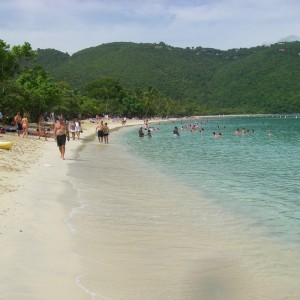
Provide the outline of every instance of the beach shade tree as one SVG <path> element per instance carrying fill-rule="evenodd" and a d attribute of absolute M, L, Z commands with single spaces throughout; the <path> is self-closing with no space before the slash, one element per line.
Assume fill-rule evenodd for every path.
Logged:
<path fill-rule="evenodd" d="M 32 50 L 30 45 L 27 41 L 22 45 L 12 47 L 1 39 L 0 40 L 0 106 L 4 115 L 7 117 L 14 115 L 18 111 L 22 111 L 24 107 L 24 92 L 21 86 L 15 82 L 16 76 L 22 72 L 24 68 L 24 62 L 31 59 L 35 56 L 36 52 Z"/>
<path fill-rule="evenodd" d="M 82 102 L 81 98 L 81 94 L 76 91 L 77 90 L 72 89 L 68 83 L 62 81 L 58 83 L 58 87 L 61 93 L 60 100 L 53 109 L 53 111 L 57 114 L 61 114 L 67 118 L 68 119 L 75 118 L 73 117 L 79 116 L 77 115 L 81 113 L 81 102 Z"/>
<path fill-rule="evenodd" d="M 0 39 L 0 82 L 13 78 L 14 76 L 22 71 L 24 67 L 24 62 L 33 58 L 37 53 L 31 49 L 31 45 L 27 42 L 22 45 L 10 47 L 11 46 Z"/>
<path fill-rule="evenodd" d="M 127 116 L 127 117 L 142 116 L 144 108 L 143 103 L 138 99 L 134 93 L 129 93 L 127 96 L 122 99 L 121 104 L 121 108 L 120 115 Z"/>
<path fill-rule="evenodd" d="M 47 72 L 41 67 L 35 67 L 31 69 L 27 68 L 25 72 L 18 77 L 17 82 L 25 89 L 27 96 L 26 106 L 23 108 L 30 113 L 31 121 L 37 121 L 40 115 L 50 111 L 60 103 L 62 94 L 58 84 L 54 82 Z"/>
<path fill-rule="evenodd" d="M 12 118 L 15 114 L 18 111 L 22 112 L 26 106 L 26 91 L 17 83 L 13 80 L 6 80 L 5 87 L 4 91 L 0 91 L 0 107 L 4 117 L 3 118 L 3 122 L 8 124 L 11 122 Z"/>
<path fill-rule="evenodd" d="M 89 115 L 94 116 L 98 114 L 100 114 L 100 112 L 103 112 L 104 107 L 102 103 L 102 105 L 100 104 L 99 106 L 99 102 L 97 99 L 93 99 L 86 96 L 82 96 L 81 98 L 80 113 L 83 115 Z"/>

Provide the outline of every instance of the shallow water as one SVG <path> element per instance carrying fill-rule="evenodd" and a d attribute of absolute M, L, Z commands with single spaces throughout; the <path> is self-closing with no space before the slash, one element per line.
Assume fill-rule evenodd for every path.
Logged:
<path fill-rule="evenodd" d="M 300 162 L 299 158 L 300 140 L 300 120 L 294 116 L 285 118 L 286 117 L 237 117 L 215 118 L 196 121 L 200 127 L 204 129 L 204 133 L 186 131 L 181 133 L 181 138 L 173 139 L 171 132 L 174 125 L 181 127 L 180 122 L 160 125 L 160 131 L 154 131 L 151 140 L 143 139 L 137 140 L 135 131 L 123 136 L 122 141 L 129 151 L 142 158 L 154 167 L 203 193 L 205 197 L 219 204 L 224 208 L 250 218 L 261 228 L 265 230 L 272 236 L 300 246 Z M 236 128 L 245 128 L 249 130 L 248 134 L 237 136 L 233 134 Z M 222 132 L 223 138 L 212 138 L 212 131 Z M 272 137 L 268 136 L 269 131 L 272 131 Z M 191 122 L 184 122 L 185 125 Z"/>
<path fill-rule="evenodd" d="M 299 161 L 294 161 L 293 157 L 299 145 L 299 119 L 290 120 L 266 118 L 219 118 L 209 120 L 200 125 L 206 130 L 201 133 L 181 132 L 180 138 L 173 139 L 172 128 L 180 123 L 154 125 L 161 130 L 152 132 L 152 138 L 138 138 L 136 128 L 123 129 L 110 135 L 110 145 L 100 145 L 94 138 L 78 152 L 76 162 L 70 165 L 70 182 L 77 195 L 67 221 L 74 238 L 74 248 L 82 261 L 83 268 L 78 275 L 76 284 L 94 299 L 299 299 L 300 262 L 299 251 L 299 188 L 295 179 L 299 179 Z M 236 126 L 254 129 L 254 133 L 250 133 L 245 136 L 234 136 Z M 217 131 L 217 126 L 222 127 L 223 139 L 213 139 L 210 132 Z M 273 133 L 271 138 L 267 134 L 270 129 Z"/>

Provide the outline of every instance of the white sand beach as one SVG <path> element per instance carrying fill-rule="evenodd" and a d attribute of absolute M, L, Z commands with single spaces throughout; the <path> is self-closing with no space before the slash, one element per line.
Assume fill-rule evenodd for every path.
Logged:
<path fill-rule="evenodd" d="M 250 236 L 246 227 L 239 227 L 245 231 L 237 233 L 231 230 L 239 220 L 200 201 L 197 207 L 203 214 L 193 216 L 186 208 L 186 199 L 197 197 L 192 190 L 170 183 L 165 176 L 158 174 L 149 174 L 147 168 L 132 164 L 127 152 L 120 150 L 119 144 L 99 145 L 96 138 L 90 144 L 96 147 L 86 147 L 85 159 L 90 154 L 108 153 L 85 160 L 78 149 L 85 146 L 83 141 L 94 136 L 96 125 L 85 121 L 81 140 L 67 142 L 65 160 L 61 160 L 55 139 L 39 140 L 32 136 L 27 139 L 11 134 L 3 134 L 0 139 L 15 142 L 11 151 L 0 150 L 0 161 L 0 300 L 48 300 L 122 299 L 126 300 L 155 299 L 190 300 L 197 299 L 220 299 L 216 293 L 208 298 L 199 296 L 200 290 L 207 292 L 222 290 L 228 293 L 223 300 L 267 300 L 298 299 L 299 293 L 297 270 L 284 269 L 284 276 L 280 273 L 287 257 L 293 257 L 294 253 L 283 252 L 281 248 L 260 246 L 264 243 L 260 235 Z M 99 197 L 99 210 L 95 212 L 92 207 L 85 206 L 83 196 L 92 201 Z M 142 125 L 143 121 L 127 120 L 126 126 Z M 81 171 L 74 182 L 70 182 L 70 172 Z M 111 129 L 122 127 L 121 123 L 108 122 Z M 96 158 L 101 167 L 101 171 L 97 168 L 91 173 Z M 279 257 L 283 254 L 283 259 L 275 262 L 269 256 Z M 103 179 L 100 189 L 97 175 Z M 99 220 L 96 228 L 93 217 Z M 84 207 L 85 214 L 78 213 Z M 89 176 L 95 176 L 93 181 Z M 201 226 L 195 226 L 198 221 Z"/>
<path fill-rule="evenodd" d="M 61 160 L 57 145 L 53 138 L 38 140 L 36 136 L 30 136 L 26 138 L 19 137 L 14 133 L 0 134 L 0 141 L 12 141 L 14 144 L 11 150 L 0 150 L 0 247 L 1 251 L 0 258 L 0 299 L 28 300 L 57 299 L 66 300 L 91 299 L 86 293 L 76 285 L 76 278 L 80 263 L 72 248 L 72 240 L 70 231 L 66 224 L 65 219 L 68 212 L 63 209 L 67 205 L 63 193 L 66 180 L 68 164 L 73 163 L 75 152 L 83 140 L 72 140 L 66 143 L 66 161 Z M 83 131 L 81 139 L 95 133 L 96 124 L 92 124 L 87 121 L 83 124 Z M 110 121 L 108 125 L 110 129 L 123 126 L 119 123 Z M 143 124 L 143 121 L 132 121 L 128 120 L 126 125 Z M 64 200 L 64 206 L 60 203 Z M 68 195 L 71 199 L 73 195 Z"/>

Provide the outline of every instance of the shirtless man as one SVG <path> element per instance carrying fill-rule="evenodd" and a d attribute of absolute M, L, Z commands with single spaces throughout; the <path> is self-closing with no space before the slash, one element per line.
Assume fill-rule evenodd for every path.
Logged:
<path fill-rule="evenodd" d="M 15 117 L 14 116 L 14 120 L 16 127 L 16 129 L 17 131 L 19 137 L 22 130 L 22 118 L 19 111 Z"/>
<path fill-rule="evenodd" d="M 104 135 L 103 130 L 104 125 L 102 120 L 100 123 L 100 124 L 97 125 L 96 130 L 98 137 L 99 142 L 103 143 L 103 139 Z"/>
<path fill-rule="evenodd" d="M 69 142 L 70 139 L 68 125 L 64 122 L 62 117 L 59 117 L 58 121 L 57 122 L 54 127 L 54 137 L 57 142 L 58 147 L 61 154 L 61 157 L 64 161 L 66 138 Z"/>

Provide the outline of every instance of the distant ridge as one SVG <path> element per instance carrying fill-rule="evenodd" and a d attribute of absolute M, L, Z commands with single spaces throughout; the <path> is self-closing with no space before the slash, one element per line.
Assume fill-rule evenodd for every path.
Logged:
<path fill-rule="evenodd" d="M 104 76 L 118 78 L 123 85 L 130 88 L 153 86 L 170 97 L 203 105 L 213 112 L 217 110 L 221 113 L 300 113 L 300 41 L 280 42 L 272 45 L 247 48 L 224 50 L 198 47 L 185 49 L 163 44 L 115 42 L 84 49 L 71 55 L 52 49 L 38 49 L 38 56 L 37 63 L 49 71 L 56 81 L 66 81 L 72 86 L 80 90 L 90 81 Z"/>

